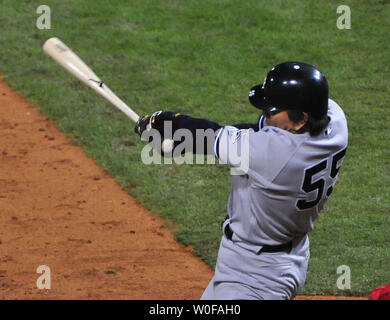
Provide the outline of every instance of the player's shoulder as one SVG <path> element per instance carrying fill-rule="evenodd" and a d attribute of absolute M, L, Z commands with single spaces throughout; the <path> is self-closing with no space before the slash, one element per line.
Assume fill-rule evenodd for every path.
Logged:
<path fill-rule="evenodd" d="M 316 136 L 311 137 L 307 141 L 306 146 L 312 148 L 319 147 L 320 153 L 326 150 L 333 152 L 342 149 L 346 147 L 348 143 L 348 129 L 346 117 L 344 112 L 340 105 L 333 100 L 329 98 L 328 107 L 328 116 L 330 120 L 327 126 L 322 133 Z"/>
<path fill-rule="evenodd" d="M 340 105 L 332 99 L 328 99 L 328 115 L 331 119 L 344 120 L 346 121 L 346 117 L 344 112 Z"/>
<path fill-rule="evenodd" d="M 348 135 L 347 120 L 344 112 L 340 106 L 333 100 L 329 98 L 328 111 L 328 115 L 330 119 L 330 122 L 327 129 L 325 130 L 325 134 L 327 134 L 330 130 L 335 129 L 337 129 L 337 134 L 341 134 Z"/>
<path fill-rule="evenodd" d="M 294 134 L 286 130 L 273 126 L 264 125 L 259 131 L 252 131 L 251 134 L 253 140 L 259 142 L 257 143 L 265 144 L 265 141 L 269 141 L 272 145 L 277 146 L 279 145 L 284 147 L 289 146 L 293 148 L 300 144 L 304 141 L 309 138 L 309 133 L 299 134 Z"/>

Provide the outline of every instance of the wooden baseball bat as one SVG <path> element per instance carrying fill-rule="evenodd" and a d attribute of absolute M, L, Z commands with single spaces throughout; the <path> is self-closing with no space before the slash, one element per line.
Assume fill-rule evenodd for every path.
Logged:
<path fill-rule="evenodd" d="M 107 85 L 103 83 L 101 79 L 68 47 L 59 39 L 55 37 L 46 40 L 43 46 L 43 50 L 55 61 L 70 73 L 86 85 L 105 98 L 132 120 L 137 123 L 139 117 L 132 109 L 111 91 Z"/>
<path fill-rule="evenodd" d="M 137 123 L 139 116 L 134 111 L 115 94 L 108 87 L 76 54 L 59 39 L 54 37 L 49 39 L 44 43 L 43 48 L 44 52 L 71 74 L 110 102 L 132 120 Z M 170 152 L 173 148 L 173 140 L 165 139 L 162 143 L 162 150 L 165 152 Z"/>

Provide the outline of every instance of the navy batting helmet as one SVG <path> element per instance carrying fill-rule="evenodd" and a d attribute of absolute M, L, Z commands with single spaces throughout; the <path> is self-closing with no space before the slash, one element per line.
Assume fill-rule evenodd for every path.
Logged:
<path fill-rule="evenodd" d="M 305 112 L 314 118 L 321 119 L 326 116 L 328 108 L 328 83 L 323 73 L 313 66 L 307 63 L 290 61 L 278 64 L 269 71 L 263 83 L 255 86 L 249 91 L 249 99 L 252 105 L 260 109 L 269 111 L 273 108 L 285 110 L 295 110 Z"/>

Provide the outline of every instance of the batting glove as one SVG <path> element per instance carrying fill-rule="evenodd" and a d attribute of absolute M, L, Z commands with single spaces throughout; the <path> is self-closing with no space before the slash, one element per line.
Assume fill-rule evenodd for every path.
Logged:
<path fill-rule="evenodd" d="M 151 116 L 147 115 L 144 116 L 138 120 L 135 126 L 134 131 L 141 136 L 142 136 L 142 134 L 145 130 L 149 131 L 152 128 L 154 128 L 153 125 L 155 122 L 157 116 L 163 112 L 161 111 L 155 111 Z"/>

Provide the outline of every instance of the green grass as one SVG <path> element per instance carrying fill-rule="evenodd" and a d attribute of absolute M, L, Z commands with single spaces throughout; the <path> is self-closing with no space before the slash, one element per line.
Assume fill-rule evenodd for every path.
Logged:
<path fill-rule="evenodd" d="M 315 229 L 311 234 L 311 259 L 304 294 L 368 295 L 372 289 L 390 282 L 389 226 L 390 222 L 390 101 L 388 89 L 390 85 L 389 25 L 390 1 L 344 1 L 352 10 L 352 26 L 351 30 L 338 30 L 336 26 L 338 1 L 294 0 L 260 1 L 256 0 L 238 1 L 229 0 L 211 1 L 170 0 L 166 1 L 81 1 L 45 1 L 51 8 L 52 30 L 36 29 L 37 8 L 42 2 L 34 0 L 2 0 L 1 4 L 0 73 L 9 84 L 35 105 L 102 167 L 145 206 L 170 223 L 178 240 L 194 246 L 195 253 L 214 267 L 220 238 L 220 222 L 225 215 L 230 183 L 229 169 L 220 165 L 144 165 L 140 160 L 140 153 L 144 145 L 133 132 L 133 123 L 98 96 L 64 71 L 44 54 L 41 48 L 45 40 L 53 36 L 59 37 L 81 57 L 117 94 L 140 114 L 162 109 L 179 111 L 225 124 L 255 121 L 259 113 L 247 102 L 247 92 L 252 85 L 262 81 L 267 70 L 277 63 L 288 60 L 301 60 L 317 65 L 328 77 L 331 96 L 344 108 L 349 124 L 349 147 L 336 188 L 325 210 L 315 224 Z M 348 291 L 338 290 L 336 268 L 345 264 L 351 268 L 352 288 Z"/>

